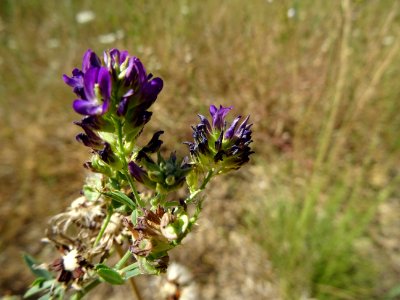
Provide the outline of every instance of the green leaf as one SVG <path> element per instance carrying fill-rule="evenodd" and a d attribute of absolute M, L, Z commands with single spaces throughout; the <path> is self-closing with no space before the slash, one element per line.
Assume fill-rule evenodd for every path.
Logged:
<path fill-rule="evenodd" d="M 134 262 L 136 263 L 133 263 L 127 266 L 121 270 L 124 274 L 125 273 L 134 269 L 138 268 L 139 266 L 138 262 Z"/>
<path fill-rule="evenodd" d="M 164 207 L 168 208 L 175 207 L 179 207 L 180 205 L 181 204 L 177 201 L 169 201 L 165 202 L 165 203 Z"/>
<path fill-rule="evenodd" d="M 131 209 L 133 210 L 136 209 L 136 205 L 133 200 L 128 197 L 127 195 L 120 191 L 111 191 L 109 192 L 104 192 L 103 194 L 116 201 L 127 206 Z"/>
<path fill-rule="evenodd" d="M 141 275 L 141 271 L 138 265 L 136 268 L 126 272 L 125 275 L 125 280 L 130 279 L 128 278 L 134 277 L 140 275 Z"/>
<path fill-rule="evenodd" d="M 88 200 L 93 201 L 97 200 L 101 194 L 98 190 L 90 186 L 86 186 L 88 185 L 84 186 L 82 190 L 84 195 Z"/>
<path fill-rule="evenodd" d="M 39 298 L 38 300 L 50 300 L 54 299 L 52 295 L 49 294 L 51 293 L 48 293 L 44 295 Z"/>
<path fill-rule="evenodd" d="M 44 279 L 46 278 L 37 278 L 32 284 L 31 288 L 24 294 L 23 298 L 27 298 L 31 297 L 31 296 L 50 288 L 54 283 L 55 281 L 55 279 L 49 280 Z"/>
<path fill-rule="evenodd" d="M 98 275 L 105 281 L 111 284 L 115 285 L 119 285 L 124 284 L 125 281 L 124 280 L 122 276 L 115 270 L 103 264 L 97 264 L 95 268 L 96 270 Z"/>
<path fill-rule="evenodd" d="M 131 217 L 131 219 L 133 226 L 136 226 L 137 222 L 138 212 L 135 208 L 132 212 Z"/>
<path fill-rule="evenodd" d="M 48 280 L 53 278 L 52 274 L 48 271 L 44 269 L 41 269 L 37 267 L 38 265 L 37 261 L 31 256 L 28 254 L 23 254 L 23 258 L 25 262 L 31 271 L 36 277 L 40 277 L 44 278 Z"/>

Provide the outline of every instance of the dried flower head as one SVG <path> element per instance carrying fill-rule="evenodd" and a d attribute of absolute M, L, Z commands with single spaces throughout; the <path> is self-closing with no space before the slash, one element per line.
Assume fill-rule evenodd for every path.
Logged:
<path fill-rule="evenodd" d="M 98 230 L 105 215 L 103 204 L 101 200 L 95 202 L 87 200 L 85 196 L 81 196 L 72 202 L 67 211 L 54 216 L 49 221 L 48 236 L 50 240 L 57 239 L 56 236 L 64 237 L 68 237 L 71 233 L 76 234 L 76 229 L 89 229 L 94 231 Z"/>
<path fill-rule="evenodd" d="M 93 266 L 81 255 L 77 249 L 69 249 L 61 248 L 62 253 L 62 257 L 55 260 L 50 266 L 52 270 L 59 272 L 57 277 L 57 281 L 61 282 L 67 285 L 71 284 L 72 282 L 77 283 L 83 280 L 83 278 L 88 269 L 93 268 Z"/>

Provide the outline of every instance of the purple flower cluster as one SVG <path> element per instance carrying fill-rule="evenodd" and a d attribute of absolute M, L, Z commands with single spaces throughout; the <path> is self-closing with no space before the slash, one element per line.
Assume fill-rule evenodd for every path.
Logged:
<path fill-rule="evenodd" d="M 127 51 L 120 51 L 116 49 L 112 49 L 104 52 L 104 66 L 99 57 L 90 49 L 83 55 L 82 70 L 75 68 L 72 72 L 72 77 L 63 74 L 63 78 L 66 84 L 72 87 L 74 92 L 79 98 L 73 102 L 73 107 L 76 112 L 83 115 L 94 116 L 103 115 L 110 111 L 114 112 L 116 110 L 120 116 L 124 116 L 128 110 L 137 109 L 135 110 L 145 111 L 154 103 L 163 86 L 163 81 L 159 78 L 152 78 L 151 74 L 147 75 L 145 68 L 139 59 L 134 56 L 130 56 Z"/>
<path fill-rule="evenodd" d="M 77 135 L 77 140 L 93 150 L 105 164 L 119 164 L 115 152 L 118 147 L 116 139 L 112 138 L 120 130 L 124 137 L 124 143 L 131 145 L 140 133 L 146 123 L 150 120 L 152 113 L 148 110 L 155 101 L 163 86 L 163 81 L 159 78 L 152 78 L 152 74 L 147 74 L 143 65 L 137 57 L 129 55 L 128 51 L 120 51 L 116 48 L 104 52 L 103 61 L 90 49 L 84 54 L 81 69 L 75 68 L 72 72 L 72 76 L 63 75 L 64 82 L 72 88 L 77 97 L 73 103 L 73 107 L 76 112 L 85 116 L 81 121 L 74 123 L 82 128 L 84 132 Z M 96 160 L 86 165 L 94 171 L 101 171 L 103 163 L 100 163 Z M 128 146 L 126 152 L 131 151 Z"/>
<path fill-rule="evenodd" d="M 248 124 L 249 116 L 244 119 L 239 126 L 239 121 L 243 118 L 240 116 L 236 117 L 228 128 L 225 118 L 233 107 L 222 107 L 218 108 L 212 104 L 210 107 L 210 114 L 212 119 L 211 124 L 205 116 L 199 114 L 200 123 L 193 127 L 193 134 L 194 142 L 187 142 L 191 154 L 201 167 L 206 168 L 216 168 L 218 172 L 223 173 L 233 169 L 238 169 L 240 166 L 249 161 L 249 157 L 253 152 L 250 147 L 252 133 L 251 128 L 252 124 Z"/>
<path fill-rule="evenodd" d="M 85 165 L 94 171 L 109 174 L 129 163 L 130 175 L 139 182 L 160 192 L 169 191 L 181 186 L 193 166 L 204 171 L 211 170 L 221 173 L 240 168 L 243 164 L 249 161 L 249 157 L 253 152 L 250 147 L 251 139 L 251 128 L 252 124 L 248 124 L 249 117 L 243 119 L 238 115 L 228 127 L 226 118 L 232 107 L 222 107 L 210 106 L 211 121 L 199 114 L 200 123 L 193 127 L 193 142 L 187 142 L 193 160 L 179 160 L 173 155 L 167 160 L 158 155 L 157 161 L 150 158 L 150 154 L 158 152 L 162 142 L 159 138 L 163 131 L 156 132 L 150 143 L 125 161 L 119 158 L 126 154 L 130 155 L 134 150 L 136 140 L 142 131 L 145 124 L 150 120 L 152 113 L 148 110 L 155 101 L 163 86 L 163 80 L 148 74 L 140 60 L 126 51 L 112 49 L 104 52 L 103 61 L 90 49 L 84 53 L 81 70 L 76 68 L 72 72 L 72 76 L 63 75 L 64 82 L 71 87 L 78 98 L 73 103 L 73 107 L 76 112 L 85 116 L 81 121 L 74 123 L 82 128 L 83 132 L 77 135 L 77 140 L 93 150 L 98 155 Z M 135 161 L 128 162 L 134 157 Z"/>

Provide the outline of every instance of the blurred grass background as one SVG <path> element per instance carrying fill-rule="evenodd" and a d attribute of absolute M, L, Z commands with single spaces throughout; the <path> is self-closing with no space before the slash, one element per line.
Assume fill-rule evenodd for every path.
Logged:
<path fill-rule="evenodd" d="M 323 1 L 314 0 L 146 1 L 117 0 L 109 3 L 91 0 L 78 1 L 2 0 L 0 4 L 0 243 L 0 295 L 21 294 L 31 279 L 20 258 L 21 251 L 44 256 L 40 242 L 48 217 L 61 211 L 79 192 L 85 172 L 81 166 L 89 152 L 75 142 L 74 136 L 78 131 L 71 122 L 79 117 L 70 109 L 74 97 L 60 78 L 80 64 L 83 52 L 90 47 L 99 54 L 105 49 L 115 47 L 128 50 L 142 60 L 148 71 L 164 79 L 165 87 L 153 108 L 153 119 L 145 134 L 149 135 L 158 128 L 165 129 L 165 146 L 170 150 L 187 151 L 182 142 L 191 138 L 190 125 L 197 122 L 196 113 L 206 114 L 209 104 L 233 105 L 235 114 L 250 114 L 254 127 L 254 154 L 251 164 L 228 178 L 220 178 L 210 188 L 205 214 L 200 221 L 199 231 L 177 253 L 176 260 L 189 261 L 203 291 L 203 299 L 385 299 L 400 282 L 400 201 L 399 197 L 400 133 L 400 34 L 399 2 L 395 0 L 359 0 Z M 86 11 L 92 12 L 92 20 L 78 19 Z"/>

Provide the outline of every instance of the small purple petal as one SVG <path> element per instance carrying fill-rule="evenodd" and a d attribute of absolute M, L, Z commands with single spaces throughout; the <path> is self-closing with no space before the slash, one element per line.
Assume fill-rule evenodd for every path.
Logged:
<path fill-rule="evenodd" d="M 75 68 L 72 72 L 73 77 L 70 77 L 64 74 L 63 77 L 62 77 L 65 83 L 73 88 L 74 93 L 81 97 L 81 98 L 85 98 L 84 91 L 83 86 L 84 88 L 83 79 L 84 74 L 80 70 Z"/>
<path fill-rule="evenodd" d="M 205 125 L 208 132 L 211 132 L 212 129 L 210 124 L 207 118 L 204 116 L 200 114 L 198 114 L 199 117 L 201 121 L 201 123 Z"/>
<path fill-rule="evenodd" d="M 225 120 L 224 120 L 226 116 L 232 108 L 232 106 L 230 107 L 223 107 L 221 104 L 219 109 L 218 109 L 213 105 L 211 105 L 210 108 L 210 113 L 212 117 L 212 126 L 221 130 L 222 130 L 224 126 Z"/>
<path fill-rule="evenodd" d="M 118 116 L 124 116 L 126 113 L 128 108 L 129 98 L 125 97 L 124 97 L 118 105 L 118 107 L 117 112 Z"/>
<path fill-rule="evenodd" d="M 157 98 L 158 94 L 159 94 L 163 87 L 163 83 L 162 79 L 157 77 L 152 80 L 143 86 L 142 97 L 143 104 L 141 105 L 141 109 L 147 110 L 146 109 L 148 108 L 154 103 Z"/>
<path fill-rule="evenodd" d="M 117 49 L 114 48 L 109 51 L 112 62 L 112 64 L 118 64 L 118 66 L 121 62 L 119 61 L 120 55 L 120 53 L 118 49 Z"/>
<path fill-rule="evenodd" d="M 68 85 L 72 87 L 81 86 L 83 87 L 83 71 L 82 73 L 79 69 L 75 68 L 72 72 L 73 77 L 68 77 L 68 76 L 64 74 L 63 77 L 64 82 Z"/>
<path fill-rule="evenodd" d="M 109 53 L 108 51 L 104 51 L 103 54 L 103 59 L 104 63 L 108 68 L 109 66 L 109 62 L 110 64 L 109 59 Z"/>
<path fill-rule="evenodd" d="M 101 93 L 104 98 L 104 100 L 109 99 L 111 96 L 111 87 L 112 89 L 111 82 L 111 77 L 107 68 L 103 67 L 101 67 L 98 74 L 98 81 Z"/>
<path fill-rule="evenodd" d="M 83 115 L 99 115 L 103 113 L 103 110 L 101 106 L 97 105 L 92 102 L 87 101 L 87 100 L 78 99 L 73 102 L 73 107 L 76 112 Z"/>
<path fill-rule="evenodd" d="M 157 77 L 157 78 L 152 79 L 145 87 L 149 97 L 151 96 L 156 98 L 158 94 L 159 94 L 163 87 L 163 81 L 161 78 Z"/>
<path fill-rule="evenodd" d="M 89 135 L 84 133 L 80 133 L 76 136 L 76 140 L 81 143 L 82 143 L 86 146 L 95 149 L 101 149 L 103 144 L 103 142 L 99 137 L 94 134 Z"/>
<path fill-rule="evenodd" d="M 139 84 L 141 84 L 147 81 L 147 78 L 146 71 L 143 65 L 140 60 L 136 57 L 133 57 L 134 66 L 136 71 L 136 73 L 138 76 Z"/>
<path fill-rule="evenodd" d="M 120 64 L 124 63 L 126 59 L 129 55 L 128 51 L 124 50 L 120 52 Z"/>
<path fill-rule="evenodd" d="M 237 124 L 241 118 L 241 116 L 237 116 L 239 117 L 236 117 L 232 123 L 227 131 L 226 130 L 225 137 L 227 139 L 231 139 L 233 136 L 234 135 Z"/>
<path fill-rule="evenodd" d="M 137 114 L 133 115 L 131 120 L 131 125 L 134 127 L 139 127 L 143 126 L 149 122 L 151 118 L 152 114 L 152 112 L 146 111 L 142 111 Z"/>
<path fill-rule="evenodd" d="M 215 142 L 215 148 L 218 152 L 220 151 L 222 147 L 223 137 L 223 132 L 222 130 L 218 138 Z"/>
<path fill-rule="evenodd" d="M 246 127 L 248 121 L 250 116 L 247 116 L 240 126 L 240 129 L 242 129 Z"/>
<path fill-rule="evenodd" d="M 143 183 L 144 181 L 144 177 L 147 176 L 146 172 L 138 166 L 135 162 L 131 161 L 130 163 L 129 161 L 128 168 L 129 172 L 138 182 Z"/>
<path fill-rule="evenodd" d="M 209 111 L 210 109 L 210 113 L 213 118 L 218 109 L 217 108 L 215 105 L 211 105 Z"/>
<path fill-rule="evenodd" d="M 153 136 L 146 146 L 143 147 L 139 152 L 139 153 L 142 151 L 146 153 L 154 153 L 158 151 L 163 143 L 163 142 L 164 141 L 160 140 L 160 136 L 165 132 L 161 130 L 156 132 L 155 132 Z"/>
<path fill-rule="evenodd" d="M 134 69 L 134 57 L 130 57 L 128 63 L 127 67 L 126 68 L 125 79 L 126 77 L 126 84 L 130 84 L 133 81 L 136 74 L 137 73 L 132 73 Z"/>
<path fill-rule="evenodd" d="M 96 116 L 90 116 L 83 118 L 81 121 L 77 122 L 74 123 L 79 126 L 81 126 L 85 131 L 85 128 L 89 128 L 92 129 L 97 130 L 101 129 L 105 122 L 100 118 Z"/>
<path fill-rule="evenodd" d="M 98 74 L 99 72 L 99 68 L 91 68 L 85 73 L 84 78 L 84 89 L 86 97 L 87 100 L 92 101 L 96 101 L 96 96 L 94 91 L 95 83 L 97 83 Z"/>
<path fill-rule="evenodd" d="M 95 67 L 99 67 L 101 66 L 101 62 L 98 56 L 90 49 L 88 49 L 85 53 L 83 57 L 82 66 L 82 70 L 84 73 L 91 68 Z"/>
<path fill-rule="evenodd" d="M 108 111 L 108 110 L 110 106 L 110 101 L 111 103 L 110 99 L 105 99 L 101 107 L 101 113 L 99 114 L 103 114 Z"/>
<path fill-rule="evenodd" d="M 115 156 L 113 152 L 109 143 L 105 143 L 103 149 L 98 151 L 97 152 L 103 161 L 110 164 L 111 162 L 112 164 L 115 160 Z"/>

